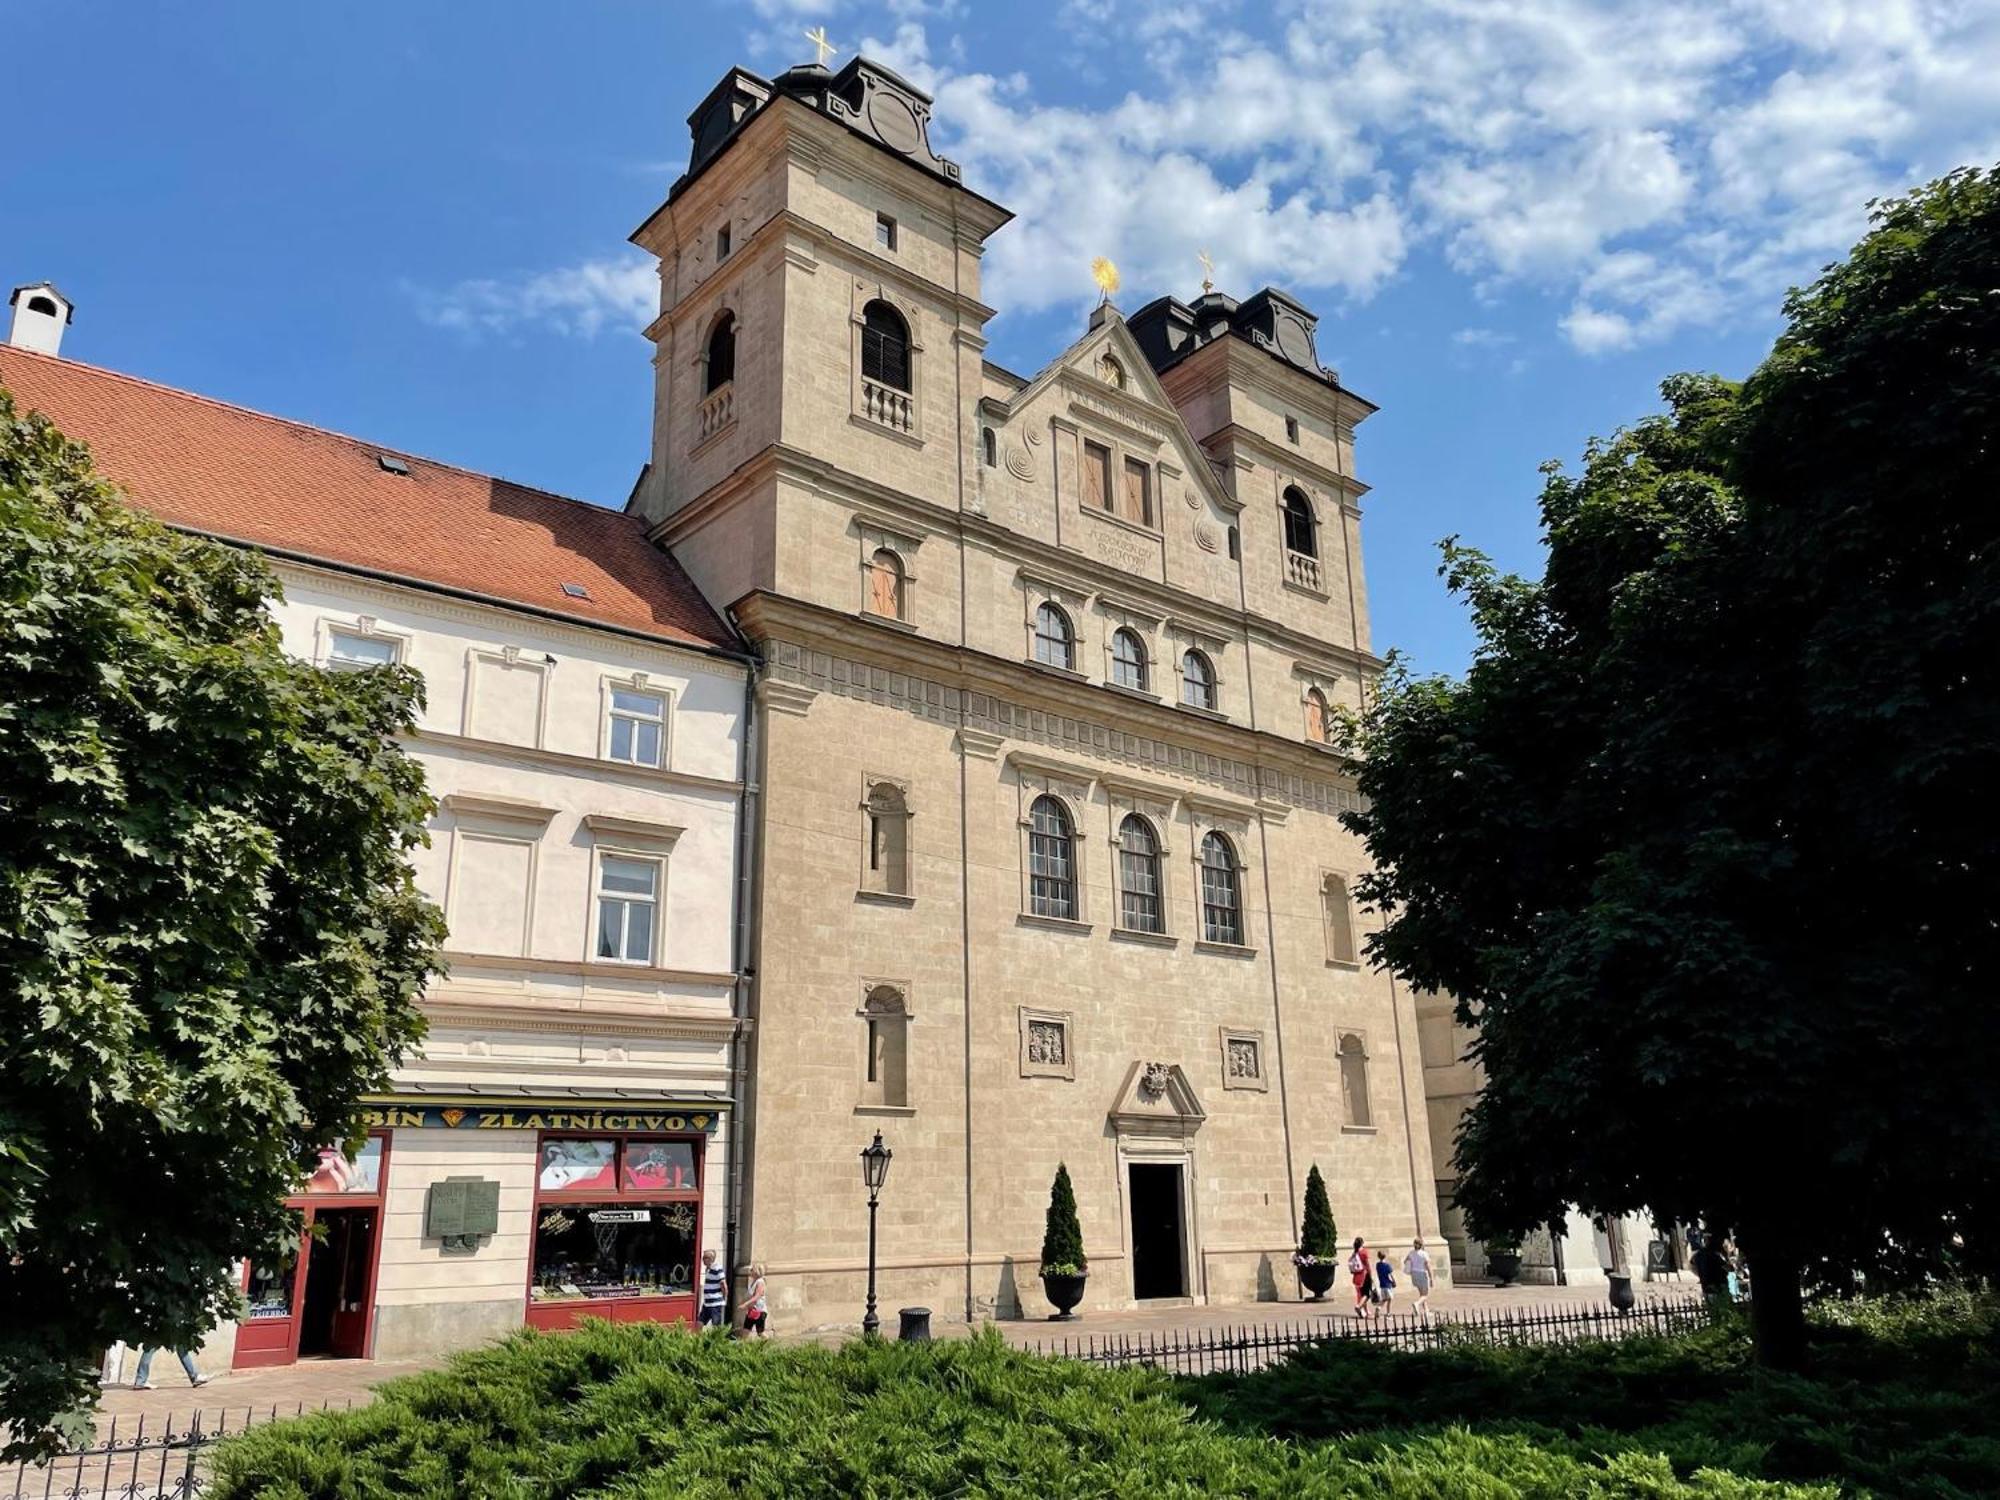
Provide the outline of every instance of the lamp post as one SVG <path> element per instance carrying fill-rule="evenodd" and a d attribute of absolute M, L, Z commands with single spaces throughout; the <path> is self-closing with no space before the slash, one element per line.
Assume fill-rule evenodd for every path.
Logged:
<path fill-rule="evenodd" d="M 870 1146 L 860 1152 L 864 1183 L 867 1189 L 869 1210 L 868 1281 L 866 1309 L 862 1324 L 863 1336 L 874 1337 L 879 1335 L 880 1321 L 877 1311 L 876 1273 L 877 1217 L 879 1193 L 884 1183 L 893 1153 L 883 1142 L 882 1134 L 878 1129 Z"/>

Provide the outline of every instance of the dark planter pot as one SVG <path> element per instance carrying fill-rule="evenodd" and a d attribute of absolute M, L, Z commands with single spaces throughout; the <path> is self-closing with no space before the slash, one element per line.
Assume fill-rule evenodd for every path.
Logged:
<path fill-rule="evenodd" d="M 1046 1299 L 1058 1310 L 1049 1320 L 1070 1320 L 1073 1316 L 1072 1310 L 1082 1300 L 1087 1280 L 1087 1273 L 1060 1275 L 1043 1273 L 1041 1279 Z"/>
<path fill-rule="evenodd" d="M 1322 1300 L 1336 1278 L 1339 1267 L 1330 1260 L 1319 1264 L 1302 1265 L 1297 1268 L 1301 1282 L 1312 1295 L 1313 1300 Z"/>
<path fill-rule="evenodd" d="M 1630 1274 L 1608 1273 L 1607 1278 L 1609 1286 L 1609 1303 L 1619 1313 L 1629 1313 L 1635 1306 L 1635 1295 Z"/>
<path fill-rule="evenodd" d="M 1487 1270 L 1494 1280 L 1503 1286 L 1510 1284 L 1518 1277 L 1521 1269 L 1521 1254 L 1517 1251 L 1489 1251 L 1487 1255 Z"/>

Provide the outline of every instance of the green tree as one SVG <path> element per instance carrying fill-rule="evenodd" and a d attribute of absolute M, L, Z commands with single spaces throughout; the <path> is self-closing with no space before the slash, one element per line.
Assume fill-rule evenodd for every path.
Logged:
<path fill-rule="evenodd" d="M 1325 1184 L 1316 1162 L 1310 1167 L 1305 1191 L 1301 1225 L 1300 1253 L 1322 1260 L 1336 1259 L 1339 1253 L 1338 1234 Z"/>
<path fill-rule="evenodd" d="M 419 679 L 403 668 L 334 675 L 286 656 L 265 610 L 278 584 L 257 556 L 173 532 L 130 510 L 92 470 L 87 452 L 0 393 L 0 1427 L 12 1427 L 10 1454 L 43 1449 L 86 1428 L 98 1355 L 116 1338 L 188 1347 L 237 1306 L 230 1261 L 297 1243 L 298 1217 L 281 1205 L 324 1146 L 357 1136 L 357 1102 L 422 1034 L 415 998 L 435 968 L 443 922 L 415 889 L 408 858 L 431 808 L 420 769 L 398 746 L 420 696 Z"/>
<path fill-rule="evenodd" d="M 1640 1210 L 1731 1227 L 1752 1266 L 1758 1357 L 1782 1366 L 1802 1357 L 1801 1273 L 1843 1278 L 1903 1261 L 1934 1268 L 1991 1229 L 2000 1146 L 2000 1032 L 1991 1015 L 2000 964 L 2000 268 L 2000 172 L 1963 171 L 1874 210 L 1874 229 L 1847 259 L 1787 300 L 1785 332 L 1747 383 L 1682 375 L 1665 382 L 1667 412 L 1589 446 L 1575 476 L 1550 467 L 1541 502 L 1548 565 L 1539 583 L 1501 575 L 1478 553 L 1448 541 L 1442 575 L 1469 607 L 1479 644 L 1463 682 L 1392 672 L 1348 737 L 1366 810 L 1347 817 L 1378 863 L 1361 892 L 1388 915 L 1370 954 L 1415 985 L 1454 994 L 1487 1079 L 1458 1140 L 1459 1198 L 1479 1235 L 1526 1231 L 1574 1203 L 1599 1214 Z"/>
<path fill-rule="evenodd" d="M 1040 1269 L 1045 1274 L 1081 1274 L 1088 1270 L 1073 1187 L 1065 1164 L 1059 1163 L 1045 1220 L 1045 1234 L 1040 1257 Z"/>

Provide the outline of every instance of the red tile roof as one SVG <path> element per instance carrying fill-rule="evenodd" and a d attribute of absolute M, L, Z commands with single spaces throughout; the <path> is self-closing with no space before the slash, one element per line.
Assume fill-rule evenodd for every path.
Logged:
<path fill-rule="evenodd" d="M 738 642 L 672 557 L 646 540 L 641 524 L 631 516 L 77 362 L 0 345 L 0 381 L 23 409 L 39 411 L 69 437 L 88 443 L 100 472 L 120 486 L 133 503 L 176 525 L 272 549 L 492 597 L 591 624 L 605 624 L 689 645 L 733 647 Z M 407 462 L 408 475 L 392 474 L 377 462 L 382 452 Z M 565 594 L 565 583 L 586 588 L 588 599 Z"/>

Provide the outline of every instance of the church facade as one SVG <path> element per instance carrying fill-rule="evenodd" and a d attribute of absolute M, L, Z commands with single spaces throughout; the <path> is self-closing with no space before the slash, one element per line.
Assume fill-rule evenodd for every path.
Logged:
<path fill-rule="evenodd" d="M 749 787 L 757 852 L 745 1001 L 749 1042 L 738 1260 L 763 1265 L 780 1327 L 853 1322 L 864 1296 L 869 1213 L 856 1157 L 878 1130 L 895 1155 L 879 1211 L 883 1302 L 928 1305 L 943 1319 L 1046 1313 L 1037 1268 L 1045 1205 L 1059 1163 L 1073 1176 L 1091 1272 L 1085 1308 L 1294 1297 L 1298 1203 L 1312 1164 L 1326 1176 L 1341 1234 L 1393 1245 L 1440 1232 L 1414 997 L 1357 960 L 1367 920 L 1350 896 L 1365 852 L 1337 820 L 1356 795 L 1326 743 L 1328 714 L 1355 704 L 1374 673 L 1361 554 L 1355 431 L 1375 409 L 1317 361 L 1314 315 L 1278 290 L 1098 309 L 1076 341 L 1030 378 L 987 362 L 981 248 L 1011 217 L 930 150 L 928 98 L 892 73 L 862 59 L 765 78 L 733 69 L 691 115 L 691 166 L 633 239 L 660 261 L 653 458 L 628 507 L 753 644 L 760 661 Z"/>

